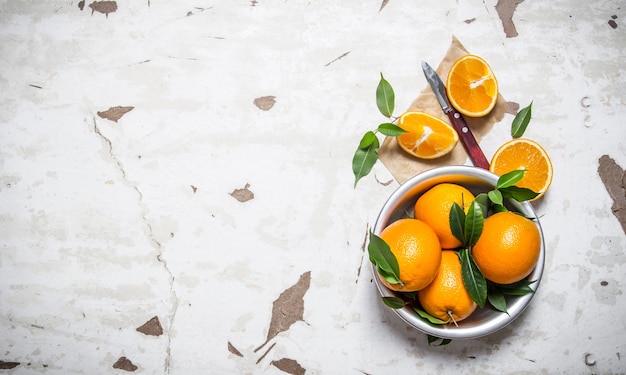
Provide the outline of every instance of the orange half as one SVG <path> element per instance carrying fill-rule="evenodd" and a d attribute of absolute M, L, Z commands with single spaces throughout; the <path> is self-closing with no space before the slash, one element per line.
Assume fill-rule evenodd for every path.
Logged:
<path fill-rule="evenodd" d="M 497 80 L 492 70 L 485 60 L 475 55 L 468 54 L 455 61 L 450 70 L 448 75 L 446 88 L 448 97 L 452 106 L 465 116 L 474 117 L 481 117 L 486 115 L 491 112 L 497 102 L 498 92 L 498 85 Z"/>
<path fill-rule="evenodd" d="M 553 169 L 551 161 L 546 151 L 536 142 L 532 140 L 523 138 L 516 138 L 502 145 L 495 153 L 490 164 L 490 171 L 500 176 L 514 170 L 526 170 L 524 177 L 515 186 L 527 188 L 540 194 L 532 200 L 535 200 L 543 196 L 548 189 L 552 181 L 553 173 Z"/>
<path fill-rule="evenodd" d="M 458 142 L 458 135 L 454 129 L 448 124 L 440 119 L 426 113 L 417 111 L 413 111 L 402 114 L 398 120 L 398 126 L 407 132 L 396 137 L 399 146 L 406 152 L 416 157 L 424 159 L 434 159 L 445 155 L 451 152 Z"/>

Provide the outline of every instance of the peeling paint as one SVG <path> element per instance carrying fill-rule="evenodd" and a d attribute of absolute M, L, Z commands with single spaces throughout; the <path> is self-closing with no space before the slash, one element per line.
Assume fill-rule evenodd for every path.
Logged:
<path fill-rule="evenodd" d="M 101 118 L 116 122 L 127 113 L 135 108 L 131 106 L 117 106 L 115 107 L 111 107 L 105 111 L 98 111 L 97 114 Z"/>
<path fill-rule="evenodd" d="M 383 10 L 384 7 L 388 4 L 389 0 L 383 0 L 380 6 L 379 11 L 379 12 Z"/>
<path fill-rule="evenodd" d="M 236 199 L 242 203 L 254 199 L 254 194 L 253 192 L 249 190 L 250 184 L 246 183 L 246 185 L 241 189 L 235 189 L 230 193 L 229 194 Z"/>
<path fill-rule="evenodd" d="M 495 8 L 501 21 L 506 37 L 509 38 L 517 37 L 518 33 L 515 25 L 513 21 L 513 16 L 518 5 L 522 3 L 525 0 L 498 0 Z"/>
<path fill-rule="evenodd" d="M 264 97 L 259 97 L 255 99 L 254 98 L 253 104 L 263 111 L 267 111 L 269 110 L 275 105 L 276 101 L 275 96 L 262 96 Z"/>
<path fill-rule="evenodd" d="M 310 286 L 310 282 L 311 272 L 309 271 L 302 274 L 296 284 L 282 292 L 278 298 L 273 302 L 272 315 L 270 325 L 265 342 L 255 349 L 255 353 L 264 346 L 273 338 L 280 333 L 289 329 L 295 323 L 303 320 L 304 306 L 303 298 Z"/>
<path fill-rule="evenodd" d="M 136 371 L 139 368 L 133 362 L 124 356 L 121 356 L 112 366 L 113 368 L 122 370 L 132 372 Z"/>
<path fill-rule="evenodd" d="M 163 334 L 163 330 L 159 320 L 157 316 L 155 316 L 141 326 L 136 329 L 137 331 L 146 335 L 155 336 L 159 336 Z"/>
<path fill-rule="evenodd" d="M 0 360 L 0 369 L 4 369 L 9 370 L 14 368 L 20 365 L 20 362 L 4 361 Z"/>
<path fill-rule="evenodd" d="M 346 52 L 336 58 L 332 60 L 326 64 L 325 65 L 326 67 L 343 58 L 347 56 L 350 52 L 349 50 L 348 52 Z"/>
<path fill-rule="evenodd" d="M 90 2 L 89 6 L 92 10 L 92 16 L 94 12 L 98 12 L 104 14 L 105 14 L 106 18 L 108 18 L 109 13 L 112 13 L 117 11 L 117 2 L 115 1 L 95 1 L 91 3 Z"/>
<path fill-rule="evenodd" d="M 239 357 L 243 357 L 243 354 L 229 341 L 228 340 L 228 345 L 227 347 L 229 352 Z"/>
<path fill-rule="evenodd" d="M 616 161 L 607 155 L 603 155 L 599 160 L 598 173 L 608 192 L 613 201 L 611 209 L 614 215 L 619 222 L 625 234 L 626 234 L 626 171 L 615 162 Z"/>
<path fill-rule="evenodd" d="M 271 364 L 277 368 L 287 373 L 294 375 L 303 375 L 307 372 L 296 360 L 288 358 L 280 358 L 282 359 L 272 361 Z"/>

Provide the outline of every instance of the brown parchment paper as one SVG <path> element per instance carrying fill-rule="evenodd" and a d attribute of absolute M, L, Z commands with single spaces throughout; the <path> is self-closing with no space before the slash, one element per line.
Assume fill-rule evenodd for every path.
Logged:
<path fill-rule="evenodd" d="M 467 155 L 460 140 L 451 153 L 443 157 L 431 160 L 419 159 L 408 154 L 398 146 L 395 137 L 386 137 L 379 151 L 379 159 L 399 183 L 401 184 L 413 176 L 421 172 L 437 167 L 449 165 L 461 165 L 466 163 Z M 487 116 L 479 118 L 464 117 L 467 123 L 478 142 L 493 128 L 494 124 L 503 119 L 506 109 L 506 100 L 499 94 L 495 107 Z M 450 124 L 449 120 L 442 110 L 431 88 L 428 84 L 412 103 L 407 110 L 414 111 L 423 111 L 441 119 Z M 469 53 L 456 37 L 453 37 L 448 50 L 436 70 L 440 77 L 445 81 L 452 64 L 459 58 Z"/>

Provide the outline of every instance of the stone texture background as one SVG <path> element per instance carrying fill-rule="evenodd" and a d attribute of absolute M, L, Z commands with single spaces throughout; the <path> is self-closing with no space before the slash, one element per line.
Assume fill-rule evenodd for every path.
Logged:
<path fill-rule="evenodd" d="M 380 374 L 401 373 L 609 374 L 626 372 L 625 311 L 626 235 L 612 207 L 624 197 L 624 178 L 607 177 L 607 170 L 626 167 L 626 27 L 623 1 L 448 0 L 320 1 L 39 1 L 1 0 L 0 5 L 0 331 L 0 374 L 198 374 Z M 382 203 L 398 185 L 381 163 L 354 188 L 350 161 L 361 135 L 382 121 L 373 98 L 381 71 L 395 89 L 397 112 L 407 107 L 426 85 L 418 65 L 422 59 L 435 63 L 441 60 L 453 36 L 491 63 L 507 101 L 525 106 L 533 101 L 533 119 L 525 135 L 540 142 L 551 155 L 556 174 L 550 191 L 535 207 L 541 219 L 548 253 L 542 286 L 523 316 L 496 334 L 472 341 L 455 341 L 444 347 L 428 346 L 425 335 L 409 328 L 379 301 L 363 243 Z M 509 138 L 510 113 L 480 142 L 488 158 Z"/>

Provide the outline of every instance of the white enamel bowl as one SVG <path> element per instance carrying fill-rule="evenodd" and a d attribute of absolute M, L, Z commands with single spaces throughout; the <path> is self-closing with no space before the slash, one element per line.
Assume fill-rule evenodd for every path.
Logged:
<path fill-rule="evenodd" d="M 498 176 L 484 169 L 468 166 L 449 166 L 432 169 L 419 174 L 410 179 L 393 192 L 382 208 L 379 214 L 373 230 L 374 234 L 379 235 L 383 229 L 394 221 L 402 217 L 406 217 L 408 211 L 412 216 L 414 203 L 420 195 L 435 185 L 441 183 L 455 183 L 466 187 L 475 194 L 492 190 L 496 185 Z M 473 339 L 491 334 L 503 328 L 520 316 L 530 303 L 535 293 L 531 293 L 523 296 L 511 297 L 507 296 L 507 306 L 508 314 L 497 311 L 486 303 L 485 307 L 479 308 L 469 317 L 458 323 L 458 327 L 452 324 L 440 325 L 431 324 L 417 315 L 411 307 L 393 310 L 398 316 L 408 324 L 421 332 L 441 338 L 456 339 Z M 537 281 L 530 285 L 534 291 L 538 287 L 543 273 L 545 258 L 545 245 L 543 235 L 539 221 L 535 220 L 541 236 L 541 245 L 539 259 L 535 268 L 527 279 Z M 520 212 L 529 217 L 537 218 L 531 203 L 523 202 L 509 201 L 511 208 Z M 393 297 L 395 293 L 383 285 L 377 277 L 373 277 L 382 297 Z M 372 270 L 376 275 L 376 267 L 372 265 Z"/>

